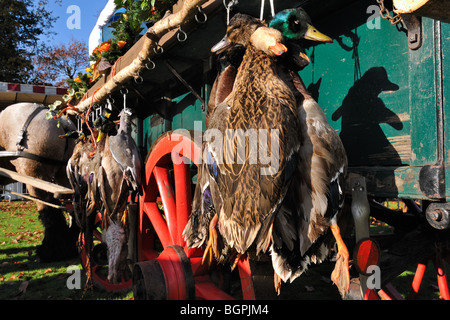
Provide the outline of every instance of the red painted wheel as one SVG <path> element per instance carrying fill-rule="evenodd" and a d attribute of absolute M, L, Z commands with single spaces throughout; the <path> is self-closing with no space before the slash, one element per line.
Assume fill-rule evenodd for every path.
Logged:
<path fill-rule="evenodd" d="M 191 210 L 193 188 L 192 179 L 192 172 L 198 164 L 201 154 L 201 139 L 194 139 L 187 130 L 179 130 L 164 133 L 153 145 L 145 166 L 146 175 L 144 192 L 140 202 L 140 207 L 137 245 L 139 262 L 135 266 L 133 272 L 133 288 L 135 299 L 232 299 L 212 281 L 207 266 L 201 263 L 203 251 L 199 249 L 187 249 L 182 233 L 188 220 Z M 254 298 L 252 283 L 248 281 L 250 277 L 247 260 L 241 260 L 238 266 L 242 286 L 247 289 L 243 294 L 243 298 Z"/>
<path fill-rule="evenodd" d="M 106 251 L 106 246 L 102 240 L 101 223 L 102 225 L 102 217 L 101 213 L 97 213 L 94 223 L 93 238 L 91 266 L 91 275 L 94 286 L 99 289 L 110 292 L 125 292 L 130 290 L 132 285 L 131 270 L 126 270 L 122 276 L 122 281 L 114 284 L 109 282 L 107 278 L 108 271 Z M 88 263 L 85 239 L 85 235 L 81 233 L 80 240 L 80 255 L 83 267 L 87 273 L 88 267 Z"/>
<path fill-rule="evenodd" d="M 417 299 L 427 266 L 428 262 L 432 261 L 437 280 L 438 287 L 440 295 L 440 299 L 445 300 L 450 300 L 450 295 L 449 284 L 446 275 L 445 261 L 446 262 L 450 263 L 450 255 L 444 258 L 434 255 L 429 258 L 419 263 L 418 263 L 411 286 L 411 291 L 406 297 L 407 300 L 413 300 Z M 405 299 L 390 282 L 382 288 L 378 290 L 374 289 L 367 289 L 363 299 L 367 300 L 405 300 Z"/>

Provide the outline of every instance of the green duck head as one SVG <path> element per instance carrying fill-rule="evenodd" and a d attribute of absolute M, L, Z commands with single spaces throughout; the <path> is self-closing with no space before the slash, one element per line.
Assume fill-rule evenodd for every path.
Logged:
<path fill-rule="evenodd" d="M 269 24 L 269 27 L 277 29 L 282 32 L 283 36 L 288 40 L 295 40 L 303 38 L 305 39 L 323 42 L 334 42 L 331 38 L 319 32 L 316 28 L 312 26 L 310 17 L 308 15 L 302 8 L 298 7 L 299 8 L 286 9 L 276 14 Z"/>

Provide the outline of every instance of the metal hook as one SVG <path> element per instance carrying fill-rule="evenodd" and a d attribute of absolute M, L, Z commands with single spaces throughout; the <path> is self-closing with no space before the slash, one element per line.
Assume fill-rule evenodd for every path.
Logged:
<path fill-rule="evenodd" d="M 198 8 L 198 12 L 194 17 L 197 22 L 197 23 L 202 24 L 206 23 L 207 22 L 207 18 L 208 18 L 206 14 L 202 9 L 201 6 L 196 7 Z M 200 20 L 197 15 L 199 14 L 200 12 L 203 16 L 203 20 Z"/>
<path fill-rule="evenodd" d="M 126 93 L 123 93 L 123 109 L 124 109 L 128 108 L 126 106 L 126 97 L 128 92 L 128 88 Z"/>
<path fill-rule="evenodd" d="M 120 92 L 123 96 L 123 108 L 126 109 L 126 97 L 129 92 L 128 88 L 124 87 L 125 88 L 120 89 Z"/>
<path fill-rule="evenodd" d="M 107 98 L 107 109 L 112 110 L 113 108 L 111 100 L 112 99 L 114 103 L 114 100 L 111 96 Z"/>
<path fill-rule="evenodd" d="M 148 70 L 152 70 L 155 69 L 156 65 L 155 62 L 154 62 L 149 58 L 145 64 L 145 68 Z"/>
<path fill-rule="evenodd" d="M 142 84 L 144 81 L 143 77 L 140 75 L 138 75 L 138 76 L 134 78 L 135 83 L 138 84 Z"/>
<path fill-rule="evenodd" d="M 153 48 L 153 49 L 156 55 L 157 54 L 162 54 L 163 52 L 164 51 L 162 46 L 158 44 L 157 42 L 156 47 Z"/>
<path fill-rule="evenodd" d="M 143 77 L 138 73 L 134 78 L 135 83 L 138 84 L 142 84 L 144 81 Z"/>
<path fill-rule="evenodd" d="M 265 0 L 261 0 L 261 4 L 260 15 L 260 20 L 263 20 L 264 16 L 264 10 L 265 4 Z"/>
<path fill-rule="evenodd" d="M 264 14 L 265 0 L 261 0 L 261 5 L 260 16 L 260 20 L 264 20 Z M 271 12 L 272 17 L 276 16 L 275 15 L 275 12 L 273 0 L 269 0 Z"/>
<path fill-rule="evenodd" d="M 223 0 L 223 4 L 226 10 L 226 17 L 227 25 L 229 25 L 230 18 L 230 14 L 231 8 L 238 2 L 235 0 L 230 0 L 230 1 L 227 5 L 226 0 Z"/>
<path fill-rule="evenodd" d="M 183 42 L 186 41 L 188 36 L 186 32 L 182 30 L 181 25 L 180 25 L 178 30 L 177 37 L 177 38 L 179 42 Z M 180 35 L 183 35 L 183 38 L 180 37 Z"/>

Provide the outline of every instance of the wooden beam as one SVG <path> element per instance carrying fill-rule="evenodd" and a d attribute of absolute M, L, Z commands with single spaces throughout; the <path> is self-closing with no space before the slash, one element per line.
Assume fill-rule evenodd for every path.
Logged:
<path fill-rule="evenodd" d="M 450 0 L 394 0 L 393 3 L 396 13 L 403 14 L 413 13 L 415 15 L 428 17 L 450 23 L 450 18 L 449 14 L 450 6 Z"/>
<path fill-rule="evenodd" d="M 178 27 L 194 17 L 198 11 L 197 7 L 202 7 L 205 13 L 222 4 L 221 0 L 186 0 L 182 2 L 180 10 L 163 18 L 155 23 L 141 38 L 117 63 L 116 68 L 117 72 L 106 80 L 102 79 L 88 91 L 88 98 L 79 102 L 75 110 L 67 110 L 67 113 L 74 114 L 85 112 L 93 103 L 97 103 L 103 101 L 110 94 L 114 91 L 121 88 L 130 80 L 140 74 L 148 60 L 157 55 L 159 48 L 174 40 Z"/>
<path fill-rule="evenodd" d="M 10 193 L 14 195 L 19 196 L 26 199 L 41 203 L 43 204 L 57 209 L 66 210 L 66 208 L 62 206 L 48 202 L 42 200 L 35 197 L 30 196 L 22 194 L 9 190 L 2 188 L 0 188 L 2 191 Z"/>
<path fill-rule="evenodd" d="M 4 168 L 0 168 L 0 175 L 29 185 L 56 195 L 64 195 L 73 194 L 73 190 L 53 183 L 32 177 L 21 174 Z"/>

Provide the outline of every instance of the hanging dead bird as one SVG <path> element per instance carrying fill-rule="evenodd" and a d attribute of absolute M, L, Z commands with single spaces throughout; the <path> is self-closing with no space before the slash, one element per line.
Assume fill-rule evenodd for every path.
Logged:
<path fill-rule="evenodd" d="M 120 125 L 117 134 L 109 138 L 109 145 L 112 155 L 122 170 L 124 178 L 129 186 L 135 191 L 142 195 L 142 162 L 140 154 L 134 141 L 131 135 L 131 110 L 125 107 L 119 115 L 120 117 Z"/>
<path fill-rule="evenodd" d="M 306 270 L 310 263 L 323 261 L 328 255 L 333 243 L 328 232 L 330 229 L 336 241 L 338 249 L 336 265 L 331 277 L 343 297 L 350 284 L 348 261 L 348 251 L 342 239 L 338 225 L 338 220 L 342 209 L 344 198 L 344 179 L 346 174 L 347 162 L 346 152 L 337 133 L 329 124 L 324 113 L 318 104 L 309 94 L 297 72 L 299 68 L 298 57 L 290 55 L 280 64 L 277 70 L 296 96 L 300 121 L 299 130 L 302 146 L 299 153 L 299 161 L 297 167 L 298 175 L 291 187 L 281 208 L 275 219 L 273 231 L 272 256 L 273 265 L 276 272 L 275 286 L 279 288 L 281 281 L 293 280 Z M 303 38 L 331 43 L 332 39 L 322 34 L 312 27 L 309 17 L 302 8 L 284 10 L 276 15 L 269 25 L 280 29 L 287 38 L 295 40 L 299 38 L 295 34 L 304 34 Z M 300 50 L 300 57 L 309 62 L 303 50 Z"/>
<path fill-rule="evenodd" d="M 97 138 L 97 142 L 104 138 L 106 134 L 113 135 L 116 133 L 116 126 L 114 122 L 113 122 L 111 118 L 112 114 L 111 110 L 107 108 L 104 108 L 98 118 L 93 123 L 94 127 L 98 132 Z"/>
<path fill-rule="evenodd" d="M 218 74 L 212 88 L 207 110 L 206 121 L 206 128 L 208 129 L 217 127 L 217 122 L 228 117 L 229 109 L 227 105 L 221 104 L 232 91 L 238 67 L 241 63 L 252 34 L 256 29 L 265 25 L 262 21 L 247 15 L 238 13 L 231 19 L 228 27 L 228 31 L 233 33 L 231 42 L 226 35 L 219 43 L 212 47 L 211 51 L 219 55 L 218 60 Z M 198 168 L 198 180 L 193 199 L 192 209 L 192 213 L 183 233 L 183 235 L 189 247 L 198 247 L 203 245 L 208 239 L 208 229 L 212 219 L 216 216 L 214 204 L 221 200 L 212 198 L 211 188 L 215 189 L 217 186 L 214 179 L 210 180 L 208 171 L 211 170 L 217 173 L 217 169 L 209 168 L 205 160 Z M 222 257 L 218 260 L 222 262 L 227 259 L 225 252 L 229 251 L 225 244 L 224 253 L 215 255 Z M 214 256 L 210 254 L 204 257 L 211 263 Z M 212 117 L 213 123 L 209 124 Z M 213 234 L 217 241 L 220 240 Z"/>
<path fill-rule="evenodd" d="M 120 282 L 126 266 L 128 231 L 126 215 L 126 205 L 130 191 L 142 193 L 141 160 L 140 156 L 131 134 L 130 109 L 124 109 L 121 114 L 119 130 L 115 136 L 106 135 L 106 138 L 99 140 L 94 153 L 91 152 L 95 148 L 92 139 L 87 139 L 78 143 L 67 167 L 67 174 L 75 192 L 74 207 L 78 217 L 77 221 L 85 235 L 86 248 L 89 261 L 92 248 L 92 233 L 94 212 L 100 211 L 103 215 L 103 239 L 107 246 L 108 266 L 108 280 L 112 283 Z"/>
<path fill-rule="evenodd" d="M 274 71 L 277 57 L 285 52 L 282 34 L 277 30 L 265 27 L 259 27 L 251 35 L 249 44 L 237 74 L 232 93 L 217 108 L 211 118 L 210 127 L 223 133 L 223 148 L 217 148 L 206 142 L 203 149 L 205 154 L 212 198 L 214 203 L 215 215 L 211 220 L 209 227 L 209 235 L 205 255 L 211 255 L 220 261 L 219 238 L 238 255 L 229 262 L 234 266 L 240 256 L 246 252 L 254 243 L 257 253 L 264 252 L 270 243 L 271 232 L 274 215 L 283 199 L 290 182 L 292 170 L 296 163 L 296 156 L 300 147 L 297 132 L 298 123 L 295 98 L 290 90 Z M 264 134 L 276 132 L 281 135 L 271 143 L 280 152 L 270 167 L 265 166 L 259 161 L 252 163 L 258 156 L 250 150 L 250 145 L 245 138 L 237 141 L 226 134 L 226 130 L 239 130 L 246 132 L 255 128 L 264 129 Z M 229 26 L 227 32 L 228 38 L 239 37 L 240 30 Z M 236 160 L 230 162 L 225 149 L 232 152 L 236 156 Z M 240 152 L 242 146 L 246 152 Z"/>

